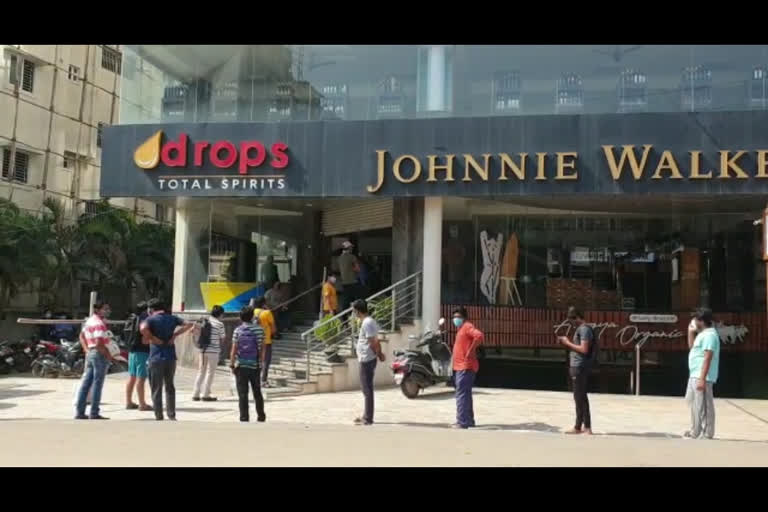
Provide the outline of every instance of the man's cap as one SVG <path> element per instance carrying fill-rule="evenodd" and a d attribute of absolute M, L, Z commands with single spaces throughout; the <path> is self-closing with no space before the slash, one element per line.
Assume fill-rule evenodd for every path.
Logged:
<path fill-rule="evenodd" d="M 342 243 L 342 248 L 347 249 L 349 249 L 353 247 L 353 244 L 349 241 L 347 240 Z"/>

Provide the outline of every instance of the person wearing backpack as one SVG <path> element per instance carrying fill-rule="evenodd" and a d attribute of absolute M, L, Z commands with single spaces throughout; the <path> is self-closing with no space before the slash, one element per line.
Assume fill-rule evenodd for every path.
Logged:
<path fill-rule="evenodd" d="M 261 386 L 265 388 L 269 388 L 268 375 L 272 354 L 272 341 L 277 331 L 275 319 L 273 313 L 266 307 L 266 300 L 263 296 L 256 299 L 253 320 L 264 330 L 264 346 L 261 355 L 261 365 L 263 369 L 261 379 Z"/>
<path fill-rule="evenodd" d="M 576 412 L 576 420 L 574 428 L 565 432 L 569 434 L 592 434 L 590 407 L 587 392 L 590 372 L 597 363 L 599 349 L 593 329 L 586 323 L 580 310 L 572 306 L 567 311 L 567 318 L 572 327 L 576 329 L 572 341 L 566 336 L 559 336 L 558 341 L 570 350 L 569 361 L 569 371 L 572 383 Z"/>
<path fill-rule="evenodd" d="M 249 422 L 248 400 L 248 389 L 250 385 L 254 398 L 258 422 L 264 422 L 266 418 L 264 407 L 264 402 L 260 386 L 260 349 L 265 337 L 264 329 L 254 319 L 254 309 L 250 306 L 244 306 L 240 313 L 241 324 L 235 330 L 232 337 L 232 346 L 230 356 L 230 367 L 235 377 L 239 401 L 239 418 L 241 422 Z"/>
<path fill-rule="evenodd" d="M 192 397 L 193 401 L 215 401 L 218 399 L 210 395 L 213 380 L 220 355 L 221 345 L 225 338 L 225 327 L 221 319 L 224 313 L 223 306 L 215 305 L 212 309 L 209 317 L 204 318 L 197 344 L 200 351 L 200 363 L 195 383 Z"/>
<path fill-rule="evenodd" d="M 129 376 L 126 386 L 126 409 L 131 410 L 149 411 L 154 409 L 145 402 L 145 382 L 148 374 L 147 363 L 150 349 L 149 342 L 145 343 L 140 332 L 141 323 L 145 321 L 148 316 L 148 309 L 146 301 L 137 304 L 135 312 L 131 313 L 126 321 L 123 334 L 123 338 L 129 348 Z M 135 387 L 139 404 L 134 403 L 131 398 Z"/>

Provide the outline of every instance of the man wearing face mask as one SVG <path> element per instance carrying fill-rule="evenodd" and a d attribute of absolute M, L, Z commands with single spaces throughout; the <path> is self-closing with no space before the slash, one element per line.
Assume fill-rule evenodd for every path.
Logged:
<path fill-rule="evenodd" d="M 453 311 L 453 323 L 457 330 L 453 351 L 453 366 L 456 389 L 457 416 L 454 428 L 466 429 L 475 426 L 475 421 L 473 407 L 472 389 L 479 366 L 476 352 L 484 338 L 484 334 L 468 321 L 467 308 L 459 307 Z"/>

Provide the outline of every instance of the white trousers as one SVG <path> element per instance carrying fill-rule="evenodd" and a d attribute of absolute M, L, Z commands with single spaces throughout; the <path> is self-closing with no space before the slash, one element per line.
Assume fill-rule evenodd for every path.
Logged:
<path fill-rule="evenodd" d="M 201 396 L 201 387 L 202 389 L 202 397 L 209 397 L 213 380 L 219 359 L 219 352 L 207 352 L 200 355 L 200 363 L 194 386 L 193 397 L 197 398 Z"/>

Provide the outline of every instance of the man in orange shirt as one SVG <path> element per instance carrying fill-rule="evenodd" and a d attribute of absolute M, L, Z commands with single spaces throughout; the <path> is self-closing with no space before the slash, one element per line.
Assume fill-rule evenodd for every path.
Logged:
<path fill-rule="evenodd" d="M 457 330 L 453 351 L 453 367 L 456 387 L 457 421 L 452 427 L 466 429 L 475 426 L 475 421 L 473 408 L 472 389 L 479 366 L 476 354 L 476 350 L 482 342 L 484 337 L 483 333 L 468 321 L 466 308 L 460 307 L 454 310 L 452 321 Z"/>
<path fill-rule="evenodd" d="M 322 288 L 323 314 L 324 316 L 329 315 L 335 315 L 338 310 L 338 305 L 337 292 L 335 286 L 336 280 L 337 278 L 335 274 L 328 275 L 328 277 Z"/>
<path fill-rule="evenodd" d="M 261 387 L 265 388 L 269 388 L 268 375 L 272 354 L 272 342 L 277 331 L 276 323 L 273 313 L 267 307 L 265 297 L 260 297 L 256 299 L 253 319 L 253 323 L 256 323 L 261 326 L 264 332 L 264 349 L 261 353 L 262 373 L 261 381 L 262 381 Z"/>

